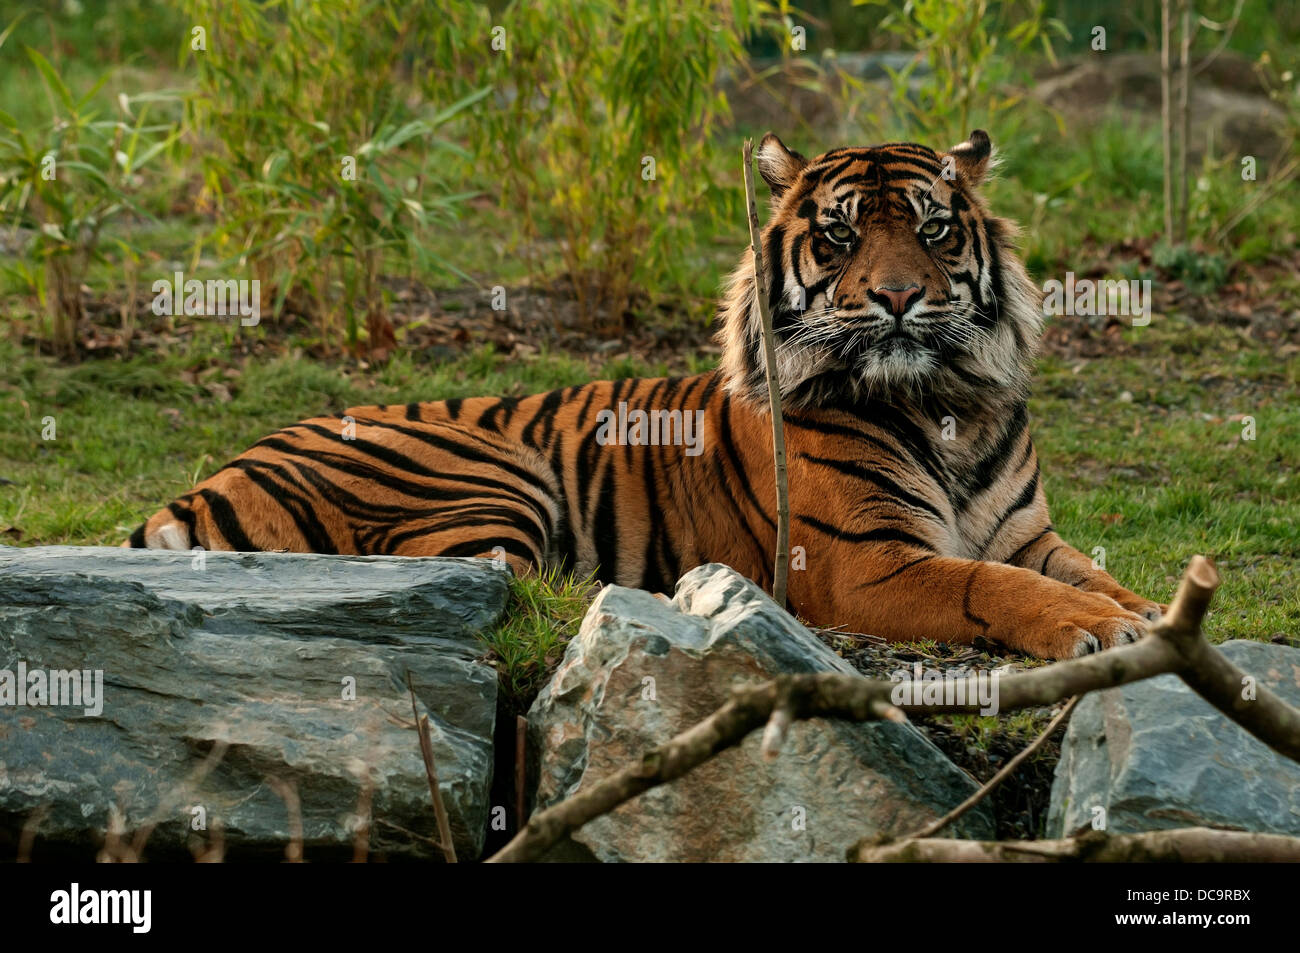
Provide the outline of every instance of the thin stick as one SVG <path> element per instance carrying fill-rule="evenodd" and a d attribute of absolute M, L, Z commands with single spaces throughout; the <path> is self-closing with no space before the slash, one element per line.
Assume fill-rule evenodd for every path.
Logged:
<path fill-rule="evenodd" d="M 17 863 L 30 863 L 33 844 L 40 826 L 48 814 L 50 809 L 48 803 L 40 806 L 30 813 L 24 823 L 18 844 L 16 858 Z"/>
<path fill-rule="evenodd" d="M 284 801 L 289 821 L 290 840 L 285 851 L 287 863 L 303 863 L 303 831 L 300 799 L 294 783 L 285 781 L 276 776 L 267 776 L 267 782 L 274 792 Z"/>
<path fill-rule="evenodd" d="M 789 554 L 789 509 L 786 459 L 780 391 L 772 320 L 768 306 L 768 293 L 761 249 L 760 234 L 752 172 L 753 140 L 746 140 L 743 149 L 743 170 L 746 193 L 748 221 L 755 278 L 755 293 L 761 318 L 765 365 L 772 424 L 776 482 L 777 510 L 777 535 L 772 599 L 782 608 L 786 608 L 786 600 Z"/>
<path fill-rule="evenodd" d="M 368 860 L 372 817 L 373 782 L 367 767 L 365 779 L 359 794 L 356 808 L 354 815 L 357 819 L 357 828 L 354 834 L 353 847 L 353 863 L 364 863 Z"/>
<path fill-rule="evenodd" d="M 1018 767 L 1038 750 L 1050 738 L 1073 711 L 1082 696 L 1075 695 L 1068 703 L 1051 721 L 1041 734 L 1028 746 L 1019 753 L 968 799 L 948 813 L 909 838 L 914 839 L 930 838 L 957 820 L 983 800 L 1004 781 L 1013 774 Z"/>
<path fill-rule="evenodd" d="M 1179 163 L 1180 197 L 1178 215 L 1178 241 L 1183 244 L 1187 242 L 1189 192 L 1190 114 L 1190 86 L 1191 82 L 1190 51 L 1194 30 L 1192 22 L 1190 0 L 1180 0 L 1181 14 L 1181 41 L 1179 67 L 1180 78 L 1179 97 L 1180 142 Z"/>
<path fill-rule="evenodd" d="M 1164 229 L 1166 243 L 1172 245 L 1174 241 L 1173 194 L 1173 125 L 1174 121 L 1171 83 L 1172 65 L 1172 51 L 1171 6 L 1174 0 L 1161 0 L 1161 80 L 1163 179 Z"/>
<path fill-rule="evenodd" d="M 448 816 L 441 796 L 436 770 L 427 715 L 419 716 L 416 697 L 409 669 L 406 674 L 413 712 L 415 716 L 421 751 L 439 832 L 440 846 L 448 863 L 457 863 L 457 858 L 452 840 Z"/>
<path fill-rule="evenodd" d="M 1244 5 L 1244 0 L 1237 0 L 1230 20 L 1225 24 L 1213 22 L 1203 16 L 1198 17 L 1199 24 L 1213 30 L 1223 32 L 1223 37 L 1216 47 L 1201 61 L 1193 72 L 1193 76 L 1198 75 L 1209 67 L 1225 49 L 1229 42 L 1237 24 Z"/>
<path fill-rule="evenodd" d="M 517 716 L 516 721 L 515 784 L 516 806 L 516 830 L 522 830 L 527 821 L 526 800 L 526 759 L 527 719 L 523 716 Z"/>
<path fill-rule="evenodd" d="M 850 861 L 873 863 L 906 862 L 1102 862 L 1106 863 L 1269 862 L 1300 862 L 1300 838 L 1276 834 L 1230 831 L 1194 827 L 1132 834 L 1110 835 L 1097 831 L 1059 840 L 1023 841 L 975 841 L 940 838 L 913 840 L 884 845 L 860 843 L 848 851 Z"/>

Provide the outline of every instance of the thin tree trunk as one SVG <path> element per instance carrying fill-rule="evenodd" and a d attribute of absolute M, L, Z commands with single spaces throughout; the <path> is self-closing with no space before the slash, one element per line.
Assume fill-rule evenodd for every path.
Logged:
<path fill-rule="evenodd" d="M 1173 194 L 1173 111 L 1171 83 L 1172 36 L 1171 25 L 1171 0 L 1161 0 L 1161 122 L 1163 161 L 1163 196 L 1165 241 L 1171 245 L 1174 241 Z"/>
<path fill-rule="evenodd" d="M 1192 14 L 1190 0 L 1181 0 L 1181 42 L 1179 66 L 1180 74 L 1179 118 L 1180 122 L 1179 177 L 1180 198 L 1178 212 L 1178 242 L 1186 243 L 1188 235 L 1190 123 L 1190 52 L 1193 34 Z"/>

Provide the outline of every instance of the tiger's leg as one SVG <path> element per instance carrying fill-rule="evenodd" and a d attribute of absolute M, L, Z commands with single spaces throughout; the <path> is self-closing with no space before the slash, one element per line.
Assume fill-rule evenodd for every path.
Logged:
<path fill-rule="evenodd" d="M 967 645 L 980 637 L 1010 649 L 1045 658 L 1070 658 L 1138 640 L 1145 632 L 1147 621 L 1101 593 L 1083 591 L 1025 568 L 1005 564 L 940 556 L 923 549 L 892 543 L 838 551 L 846 582 L 829 594 L 812 587 L 796 595 L 796 605 L 812 619 L 813 615 L 799 606 L 831 602 L 828 624 L 837 624 L 897 641 L 931 639 Z M 816 581 L 810 578 L 804 585 L 813 587 Z"/>
<path fill-rule="evenodd" d="M 1009 564 L 1026 568 L 1086 592 L 1102 594 L 1114 600 L 1126 609 L 1152 621 L 1159 619 L 1168 607 L 1139 596 L 1123 587 L 1105 571 L 1096 567 L 1089 557 L 1069 545 L 1056 533 L 1049 526 L 1022 547 L 1007 560 Z"/>

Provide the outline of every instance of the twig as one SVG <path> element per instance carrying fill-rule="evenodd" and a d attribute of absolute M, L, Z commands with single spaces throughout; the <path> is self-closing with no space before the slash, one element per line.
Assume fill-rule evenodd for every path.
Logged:
<path fill-rule="evenodd" d="M 212 819 L 208 843 L 201 849 L 192 851 L 196 863 L 222 863 L 224 859 L 225 844 L 224 837 L 224 824 L 218 816 Z"/>
<path fill-rule="evenodd" d="M 439 844 L 447 863 L 457 863 L 457 858 L 452 840 L 448 816 L 441 795 L 431 741 L 428 716 L 418 714 L 417 700 L 409 670 L 406 672 L 408 689 L 410 693 L 413 712 L 416 718 L 419 741 L 439 833 Z"/>
<path fill-rule="evenodd" d="M 366 863 L 369 855 L 369 846 L 372 821 L 372 807 L 374 784 L 367 765 L 363 783 L 359 792 L 357 804 L 354 814 L 358 822 L 353 841 L 353 863 Z"/>
<path fill-rule="evenodd" d="M 1274 191 L 1287 182 L 1300 170 L 1300 161 L 1294 158 L 1274 173 L 1255 191 L 1250 200 L 1241 207 L 1223 224 L 1217 229 L 1211 239 L 1212 244 L 1218 244 L 1225 240 L 1229 232 L 1258 208 L 1265 201 L 1271 199 Z"/>
<path fill-rule="evenodd" d="M 44 803 L 32 811 L 24 821 L 17 847 L 16 863 L 30 863 L 35 838 L 40 826 L 50 811 L 50 805 Z"/>
<path fill-rule="evenodd" d="M 1237 24 L 1244 5 L 1244 0 L 1237 0 L 1230 20 L 1225 24 L 1219 23 L 1198 15 L 1199 25 L 1215 31 L 1222 30 L 1224 34 L 1218 45 L 1207 55 L 1193 72 L 1193 76 L 1198 75 L 1210 66 L 1224 50 L 1229 42 Z"/>
<path fill-rule="evenodd" d="M 533 814 L 528 823 L 490 862 L 525 862 L 540 859 L 559 839 L 651 788 L 675 780 L 726 749 L 740 744 L 750 732 L 769 722 L 777 708 L 785 709 L 791 719 L 836 717 L 854 721 L 897 720 L 905 714 L 978 714 L 982 706 L 978 699 L 960 705 L 892 704 L 890 700 L 899 683 L 874 681 L 836 672 L 779 677 L 767 682 L 733 689 L 731 699 L 707 718 L 644 755 L 639 760 L 557 804 Z M 1193 557 L 1167 615 L 1154 625 L 1149 636 L 1136 643 L 1001 678 L 997 686 L 1000 711 L 1044 706 L 1091 691 L 1123 685 L 1165 673 L 1177 673 L 1205 699 L 1272 749 L 1300 762 L 1300 712 L 1261 685 L 1250 702 L 1241 699 L 1242 673 L 1203 639 L 1199 627 L 1220 578 L 1209 560 Z M 973 676 L 964 698 L 979 699 Z M 918 691 L 900 697 L 921 697 Z"/>
<path fill-rule="evenodd" d="M 1187 240 L 1189 195 L 1190 111 L 1190 89 L 1191 83 L 1190 52 L 1194 30 L 1191 17 L 1191 0 L 1180 0 L 1181 21 L 1181 40 L 1179 66 L 1180 83 L 1179 90 L 1180 143 L 1178 172 L 1180 193 L 1178 216 L 1178 241 L 1184 244 Z"/>
<path fill-rule="evenodd" d="M 1174 0 L 1161 0 L 1161 74 L 1163 190 L 1163 218 L 1165 241 L 1174 245 L 1173 176 L 1173 138 L 1172 51 L 1173 33 L 1171 25 L 1171 6 Z"/>
<path fill-rule="evenodd" d="M 1276 834 L 1216 830 L 1202 827 L 1130 834 L 1109 835 L 1099 831 L 1088 831 L 1076 837 L 1057 840 L 1029 841 L 975 841 L 938 838 L 909 840 L 895 844 L 858 843 L 847 853 L 851 861 L 871 863 L 914 862 L 1099 862 L 1111 863 L 1158 862 L 1300 862 L 1300 839 Z"/>
<path fill-rule="evenodd" d="M 1052 720 L 1043 731 L 1032 743 L 1019 753 L 978 790 L 965 801 L 942 817 L 907 839 L 914 840 L 934 837 L 938 833 L 961 817 L 983 800 L 1044 744 L 1066 720 L 1078 704 L 1081 696 L 1074 696 Z"/>
<path fill-rule="evenodd" d="M 186 779 L 171 789 L 155 808 L 153 813 L 137 832 L 130 849 L 136 860 L 143 856 L 146 843 L 160 820 L 170 814 L 192 791 L 196 790 L 223 759 L 229 748 L 229 742 L 222 740 L 215 741 L 204 759 Z M 226 727 L 222 725 L 217 728 L 224 733 Z"/>
<path fill-rule="evenodd" d="M 777 501 L 777 534 L 773 586 L 773 599 L 781 608 L 786 608 L 786 600 L 789 554 L 789 513 L 786 459 L 780 391 L 772 320 L 768 305 L 768 291 L 762 255 L 756 198 L 752 176 L 753 140 L 746 140 L 743 149 L 743 172 L 746 195 L 748 222 L 755 279 L 755 293 L 761 319 L 765 366 L 772 423 Z"/>
<path fill-rule="evenodd" d="M 527 718 L 521 715 L 516 717 L 515 785 L 516 807 L 516 830 L 522 830 L 527 820 L 526 799 L 526 759 L 527 737 Z"/>
<path fill-rule="evenodd" d="M 375 824 L 389 828 L 413 839 L 421 841 L 441 851 L 443 848 L 441 842 L 437 839 L 424 834 L 417 833 L 384 818 L 376 818 Z"/>
<path fill-rule="evenodd" d="M 289 823 L 290 839 L 285 849 L 286 862 L 291 863 L 303 863 L 303 832 L 300 799 L 294 784 L 283 780 L 276 776 L 268 776 L 267 781 L 270 787 L 285 803 Z"/>

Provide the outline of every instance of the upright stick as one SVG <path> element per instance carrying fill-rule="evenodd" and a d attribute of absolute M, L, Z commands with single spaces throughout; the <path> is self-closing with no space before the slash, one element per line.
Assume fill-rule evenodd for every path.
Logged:
<path fill-rule="evenodd" d="M 1173 0 L 1161 0 L 1161 117 L 1163 172 L 1164 240 L 1171 245 L 1175 242 L 1174 228 L 1173 153 L 1174 106 L 1172 94 L 1172 52 L 1173 34 L 1171 26 Z"/>
<path fill-rule="evenodd" d="M 789 510 L 786 459 L 781 402 L 772 319 L 768 306 L 768 293 L 762 257 L 755 193 L 752 177 L 752 140 L 746 140 L 743 150 L 743 167 L 746 192 L 748 219 L 755 278 L 755 292 L 761 318 L 765 365 L 772 424 L 776 482 L 777 512 L 777 537 L 772 595 L 775 602 L 785 609 L 789 556 Z"/>

